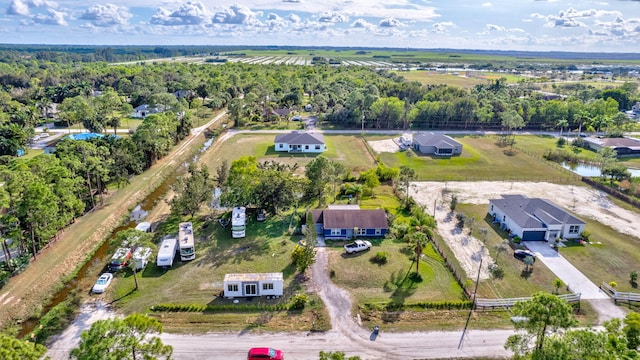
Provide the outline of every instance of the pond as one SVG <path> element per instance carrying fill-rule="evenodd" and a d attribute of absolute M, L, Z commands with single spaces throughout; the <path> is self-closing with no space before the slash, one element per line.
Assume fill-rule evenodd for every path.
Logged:
<path fill-rule="evenodd" d="M 592 177 L 597 177 L 601 175 L 601 170 L 599 166 L 588 164 L 578 163 L 576 164 L 563 162 L 561 165 L 562 167 L 571 171 L 581 176 Z M 640 169 L 635 169 L 629 168 L 628 170 L 633 177 L 640 177 Z"/>

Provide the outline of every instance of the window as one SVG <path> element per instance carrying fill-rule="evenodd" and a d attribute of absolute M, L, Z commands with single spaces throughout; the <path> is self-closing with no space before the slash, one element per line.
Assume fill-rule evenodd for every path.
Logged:
<path fill-rule="evenodd" d="M 366 229 L 357 229 L 357 235 L 366 235 Z"/>
<path fill-rule="evenodd" d="M 238 284 L 228 284 L 227 286 L 227 290 L 230 292 L 238 292 Z"/>
<path fill-rule="evenodd" d="M 305 145 L 305 150 L 308 150 L 309 149 L 309 145 Z"/>
<path fill-rule="evenodd" d="M 493 211 L 494 207 L 494 205 L 491 205 L 491 211 Z"/>
<path fill-rule="evenodd" d="M 315 145 L 315 150 L 320 150 L 321 149 L 320 145 Z"/>
<path fill-rule="evenodd" d="M 569 234 L 578 234 L 579 230 L 579 226 L 575 225 L 573 225 L 569 227 Z"/>
<path fill-rule="evenodd" d="M 381 235 L 381 229 L 375 229 L 375 235 Z"/>
<path fill-rule="evenodd" d="M 245 284 L 245 295 L 257 295 L 257 284 L 253 283 L 251 284 Z"/>
<path fill-rule="evenodd" d="M 283 144 L 281 142 L 279 145 L 279 148 L 283 148 Z"/>
<path fill-rule="evenodd" d="M 274 288 L 274 287 L 273 283 L 263 283 L 262 285 L 262 289 L 265 290 L 273 290 Z"/>
<path fill-rule="evenodd" d="M 506 216 L 503 216 L 503 220 L 501 221 L 505 222 L 506 220 Z"/>
<path fill-rule="evenodd" d="M 341 229 L 331 229 L 331 235 L 341 235 Z"/>

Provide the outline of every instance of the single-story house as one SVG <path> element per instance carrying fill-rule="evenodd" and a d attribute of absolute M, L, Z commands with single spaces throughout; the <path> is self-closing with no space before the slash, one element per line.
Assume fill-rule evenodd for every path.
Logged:
<path fill-rule="evenodd" d="M 628 137 L 613 138 L 601 137 L 594 137 L 593 136 L 584 138 L 584 140 L 587 145 L 591 150 L 598 151 L 604 147 L 608 147 L 614 149 L 618 155 L 640 155 L 640 140 L 634 138 Z"/>
<path fill-rule="evenodd" d="M 288 152 L 319 153 L 325 151 L 327 148 L 324 141 L 324 137 L 321 133 L 313 132 L 299 132 L 295 131 L 291 133 L 277 135 L 275 139 L 275 151 Z"/>
<path fill-rule="evenodd" d="M 143 104 L 133 109 L 135 110 L 129 115 L 134 118 L 145 118 L 150 115 L 162 112 L 162 111 L 159 107 L 155 106 L 155 107 L 148 104 Z"/>
<path fill-rule="evenodd" d="M 239 297 L 272 296 L 278 297 L 283 295 L 283 289 L 284 285 L 283 276 L 283 272 L 277 273 L 252 273 L 226 274 L 223 281 L 224 291 L 224 297 L 228 298 Z"/>
<path fill-rule="evenodd" d="M 499 223 L 502 229 L 509 230 L 512 235 L 520 237 L 523 241 L 544 241 L 555 240 L 559 238 L 570 239 L 579 238 L 584 230 L 585 223 L 548 200 L 537 198 L 531 198 L 521 195 L 502 195 L 501 199 L 490 199 L 488 212 L 495 223 Z"/>
<path fill-rule="evenodd" d="M 360 209 L 356 204 L 351 206 L 331 207 L 328 209 L 322 209 L 312 210 L 312 216 L 316 229 L 317 234 L 324 237 L 326 240 L 349 239 L 356 237 L 384 237 L 388 230 L 388 223 L 385 211 L 381 209 L 367 210 Z"/>
<path fill-rule="evenodd" d="M 423 154 L 432 154 L 438 156 L 449 156 L 461 154 L 463 145 L 449 136 L 443 134 L 428 132 L 422 132 L 413 135 L 412 145 L 413 149 Z"/>

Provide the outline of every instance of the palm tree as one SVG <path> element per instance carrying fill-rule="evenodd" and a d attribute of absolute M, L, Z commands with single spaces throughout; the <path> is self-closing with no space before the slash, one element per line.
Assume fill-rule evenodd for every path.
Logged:
<path fill-rule="evenodd" d="M 408 241 L 410 246 L 413 250 L 416 256 L 415 260 L 416 266 L 416 273 L 419 273 L 419 265 L 423 249 L 427 244 L 429 239 L 426 233 L 423 231 L 417 229 L 412 231 L 408 234 Z"/>

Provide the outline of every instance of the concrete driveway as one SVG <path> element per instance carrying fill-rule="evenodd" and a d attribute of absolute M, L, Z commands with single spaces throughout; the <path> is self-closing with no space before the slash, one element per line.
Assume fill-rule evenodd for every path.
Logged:
<path fill-rule="evenodd" d="M 614 304 L 613 300 L 597 286 L 554 249 L 550 247 L 549 243 L 541 241 L 528 241 L 523 243 L 528 249 L 536 254 L 536 262 L 542 262 L 560 279 L 570 288 L 572 292 L 581 294 L 581 300 L 585 300 L 589 302 L 594 309 L 599 315 L 599 323 L 612 318 L 623 318 L 627 315 L 624 309 Z"/>

